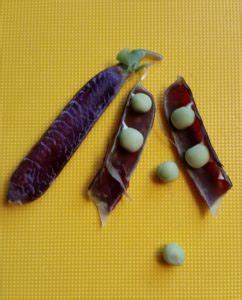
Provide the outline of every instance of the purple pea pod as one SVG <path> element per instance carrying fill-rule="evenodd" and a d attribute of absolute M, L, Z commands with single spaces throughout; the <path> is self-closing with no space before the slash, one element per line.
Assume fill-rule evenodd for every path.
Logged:
<path fill-rule="evenodd" d="M 119 125 L 118 129 L 115 134 L 112 141 L 107 149 L 103 164 L 89 187 L 88 194 L 97 207 L 102 224 L 103 226 L 105 224 L 108 216 L 118 203 L 127 190 L 131 176 L 137 166 L 148 135 L 152 127 L 155 115 L 155 106 L 153 96 L 145 89 L 138 84 L 131 92 L 128 97 Z M 144 141 L 142 146 L 136 152 L 129 152 L 120 145 L 119 138 L 121 131 L 126 128 L 132 128 L 138 130 L 143 135 Z M 151 106 L 148 112 L 143 113 L 139 113 L 133 110 L 130 104 L 133 96 L 139 93 L 147 95 L 151 101 Z"/>
<path fill-rule="evenodd" d="M 232 186 L 232 182 L 226 173 L 212 145 L 202 119 L 198 110 L 190 88 L 182 77 L 180 77 L 165 91 L 164 100 L 164 108 L 165 114 L 173 140 L 175 146 L 179 155 L 183 161 L 186 169 L 189 175 L 193 181 L 197 189 L 202 197 L 206 202 L 212 213 L 216 215 L 219 205 L 221 199 Z M 206 147 L 208 152 L 208 160 L 202 167 L 191 167 L 185 160 L 187 150 L 197 145 L 202 145 Z M 183 129 L 177 129 L 172 122 L 172 115 L 174 111 L 183 108 L 190 108 L 194 114 L 194 120 L 192 124 Z"/>
<path fill-rule="evenodd" d="M 147 67 L 152 64 L 140 64 L 140 62 L 145 56 L 149 56 L 155 59 L 161 60 L 163 56 L 150 51 L 141 49 L 131 51 L 124 49 L 116 56 L 119 63 L 104 70 L 92 78 L 88 83 L 84 85 L 70 101 L 42 137 L 22 161 L 11 177 L 7 198 L 10 203 L 24 204 L 32 201 L 40 197 L 49 187 L 52 182 L 58 175 L 74 153 L 98 119 L 115 97 L 126 80 L 132 73 L 136 72 L 142 68 Z"/>

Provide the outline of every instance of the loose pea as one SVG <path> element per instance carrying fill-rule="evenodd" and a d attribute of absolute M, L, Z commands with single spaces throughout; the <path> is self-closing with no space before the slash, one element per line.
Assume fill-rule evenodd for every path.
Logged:
<path fill-rule="evenodd" d="M 195 168 L 200 168 L 204 166 L 209 160 L 209 153 L 208 148 L 204 145 L 202 144 L 198 144 L 188 149 L 185 154 L 185 158 L 186 162 L 192 167 Z"/>
<path fill-rule="evenodd" d="M 169 161 L 168 161 L 161 164 L 157 167 L 157 175 L 159 179 L 165 182 L 173 181 L 174 180 L 178 178 L 179 172 L 178 168 L 175 162 Z"/>
<path fill-rule="evenodd" d="M 190 126 L 194 123 L 195 118 L 195 114 L 193 110 L 189 107 L 182 107 L 173 111 L 171 115 L 171 121 L 174 127 L 180 130 L 184 129 Z"/>
<path fill-rule="evenodd" d="M 182 265 L 185 259 L 185 255 L 184 250 L 177 244 L 173 243 L 165 246 L 162 251 L 163 258 L 168 264 L 175 265 Z"/>
<path fill-rule="evenodd" d="M 132 98 L 130 104 L 133 110 L 137 112 L 142 113 L 148 112 L 151 108 L 152 107 L 152 103 L 151 98 L 147 95 L 143 93 L 136 93 Z"/>
<path fill-rule="evenodd" d="M 130 152 L 135 152 L 139 150 L 142 146 L 144 142 L 144 139 L 142 134 L 137 130 L 133 128 L 124 128 L 121 132 L 119 136 L 119 141 L 121 146 L 125 149 Z"/>

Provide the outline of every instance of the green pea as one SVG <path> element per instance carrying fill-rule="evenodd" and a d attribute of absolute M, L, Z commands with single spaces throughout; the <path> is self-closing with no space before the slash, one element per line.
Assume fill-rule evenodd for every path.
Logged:
<path fill-rule="evenodd" d="M 152 105 L 152 103 L 151 98 L 147 95 L 143 93 L 136 93 L 132 98 L 130 104 L 133 110 L 139 113 L 143 113 L 147 112 L 151 109 Z"/>
<path fill-rule="evenodd" d="M 204 145 L 202 144 L 198 144 L 188 149 L 185 154 L 185 158 L 186 162 L 192 167 L 195 168 L 200 168 L 204 166 L 209 160 L 209 153 L 208 148 Z"/>
<path fill-rule="evenodd" d="M 163 258 L 168 264 L 175 265 L 179 265 L 183 264 L 185 259 L 185 255 L 184 250 L 177 244 L 173 243 L 171 244 L 165 245 L 165 246 L 162 251 Z"/>
<path fill-rule="evenodd" d="M 144 138 L 142 134 L 137 130 L 133 128 L 123 128 L 119 136 L 119 141 L 121 146 L 125 149 L 130 152 L 135 152 L 139 150 L 142 146 L 144 142 Z"/>
<path fill-rule="evenodd" d="M 171 115 L 171 121 L 174 127 L 180 130 L 184 129 L 190 126 L 194 123 L 195 118 L 195 114 L 193 110 L 189 107 L 186 107 L 184 106 L 173 111 Z"/>
<path fill-rule="evenodd" d="M 159 179 L 165 182 L 173 181 L 174 180 L 178 178 L 179 172 L 178 168 L 175 162 L 169 161 L 168 161 L 161 164 L 157 167 L 157 175 Z"/>

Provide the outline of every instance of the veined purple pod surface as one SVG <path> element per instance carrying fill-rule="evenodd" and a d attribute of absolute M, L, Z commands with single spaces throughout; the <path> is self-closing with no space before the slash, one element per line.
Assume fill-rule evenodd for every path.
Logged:
<path fill-rule="evenodd" d="M 146 50 L 135 50 L 131 51 L 124 49 L 118 53 L 117 59 L 120 63 L 114 66 L 108 68 L 94 76 L 88 83 L 84 85 L 70 101 L 52 124 L 19 165 L 11 177 L 9 187 L 7 198 L 10 203 L 15 203 L 22 204 L 30 202 L 40 197 L 48 188 L 52 182 L 58 175 L 74 153 L 98 119 L 115 97 L 129 75 L 148 65 L 146 64 L 140 64 L 140 60 L 147 55 L 155 58 L 161 60 L 163 56 Z"/>
<path fill-rule="evenodd" d="M 183 161 L 185 167 L 199 192 L 207 204 L 213 214 L 216 214 L 219 206 L 220 200 L 228 190 L 232 187 L 232 183 L 225 171 L 212 145 L 201 117 L 199 113 L 191 90 L 183 78 L 179 77 L 165 92 L 164 97 L 164 106 L 165 114 L 171 133 L 174 143 L 179 155 Z M 185 162 L 185 152 L 195 146 L 196 145 L 203 145 L 208 149 L 209 157 L 208 162 L 201 167 L 197 168 L 192 168 L 189 164 Z M 195 117 L 193 124 L 184 129 L 180 130 L 174 127 L 171 120 L 171 116 L 173 112 L 182 107 L 186 107 L 194 111 Z"/>
<path fill-rule="evenodd" d="M 153 96 L 145 89 L 139 85 L 133 89 L 129 95 L 117 130 L 108 148 L 101 168 L 93 180 L 89 188 L 88 193 L 90 197 L 94 202 L 98 209 L 102 225 L 106 223 L 107 218 L 110 213 L 115 207 L 122 197 L 122 196 L 126 191 L 129 185 L 130 178 L 138 163 L 148 135 L 152 127 L 155 115 L 155 106 Z M 121 147 L 118 138 L 123 128 L 130 128 L 130 127 L 139 131 L 143 136 L 144 142 L 141 148 L 135 152 L 130 152 Z M 138 93 L 143 93 L 150 97 L 152 104 L 150 110 L 145 113 L 137 113 L 130 107 L 131 97 Z"/>

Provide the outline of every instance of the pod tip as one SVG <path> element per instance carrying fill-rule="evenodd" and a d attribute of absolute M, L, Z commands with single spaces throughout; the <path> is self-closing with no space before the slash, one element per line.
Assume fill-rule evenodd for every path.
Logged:
<path fill-rule="evenodd" d="M 223 198 L 218 198 L 220 199 L 216 200 L 212 206 L 210 206 L 210 210 L 213 216 L 216 217 L 218 216 L 218 210 L 220 206 L 222 199 Z"/>
<path fill-rule="evenodd" d="M 94 196 L 90 189 L 88 192 L 88 194 L 89 198 L 94 202 L 98 210 L 99 215 L 101 222 L 102 227 L 104 227 L 106 225 L 109 214 L 109 212 L 107 208 L 107 204 L 101 201 L 100 200 L 98 197 Z"/>

